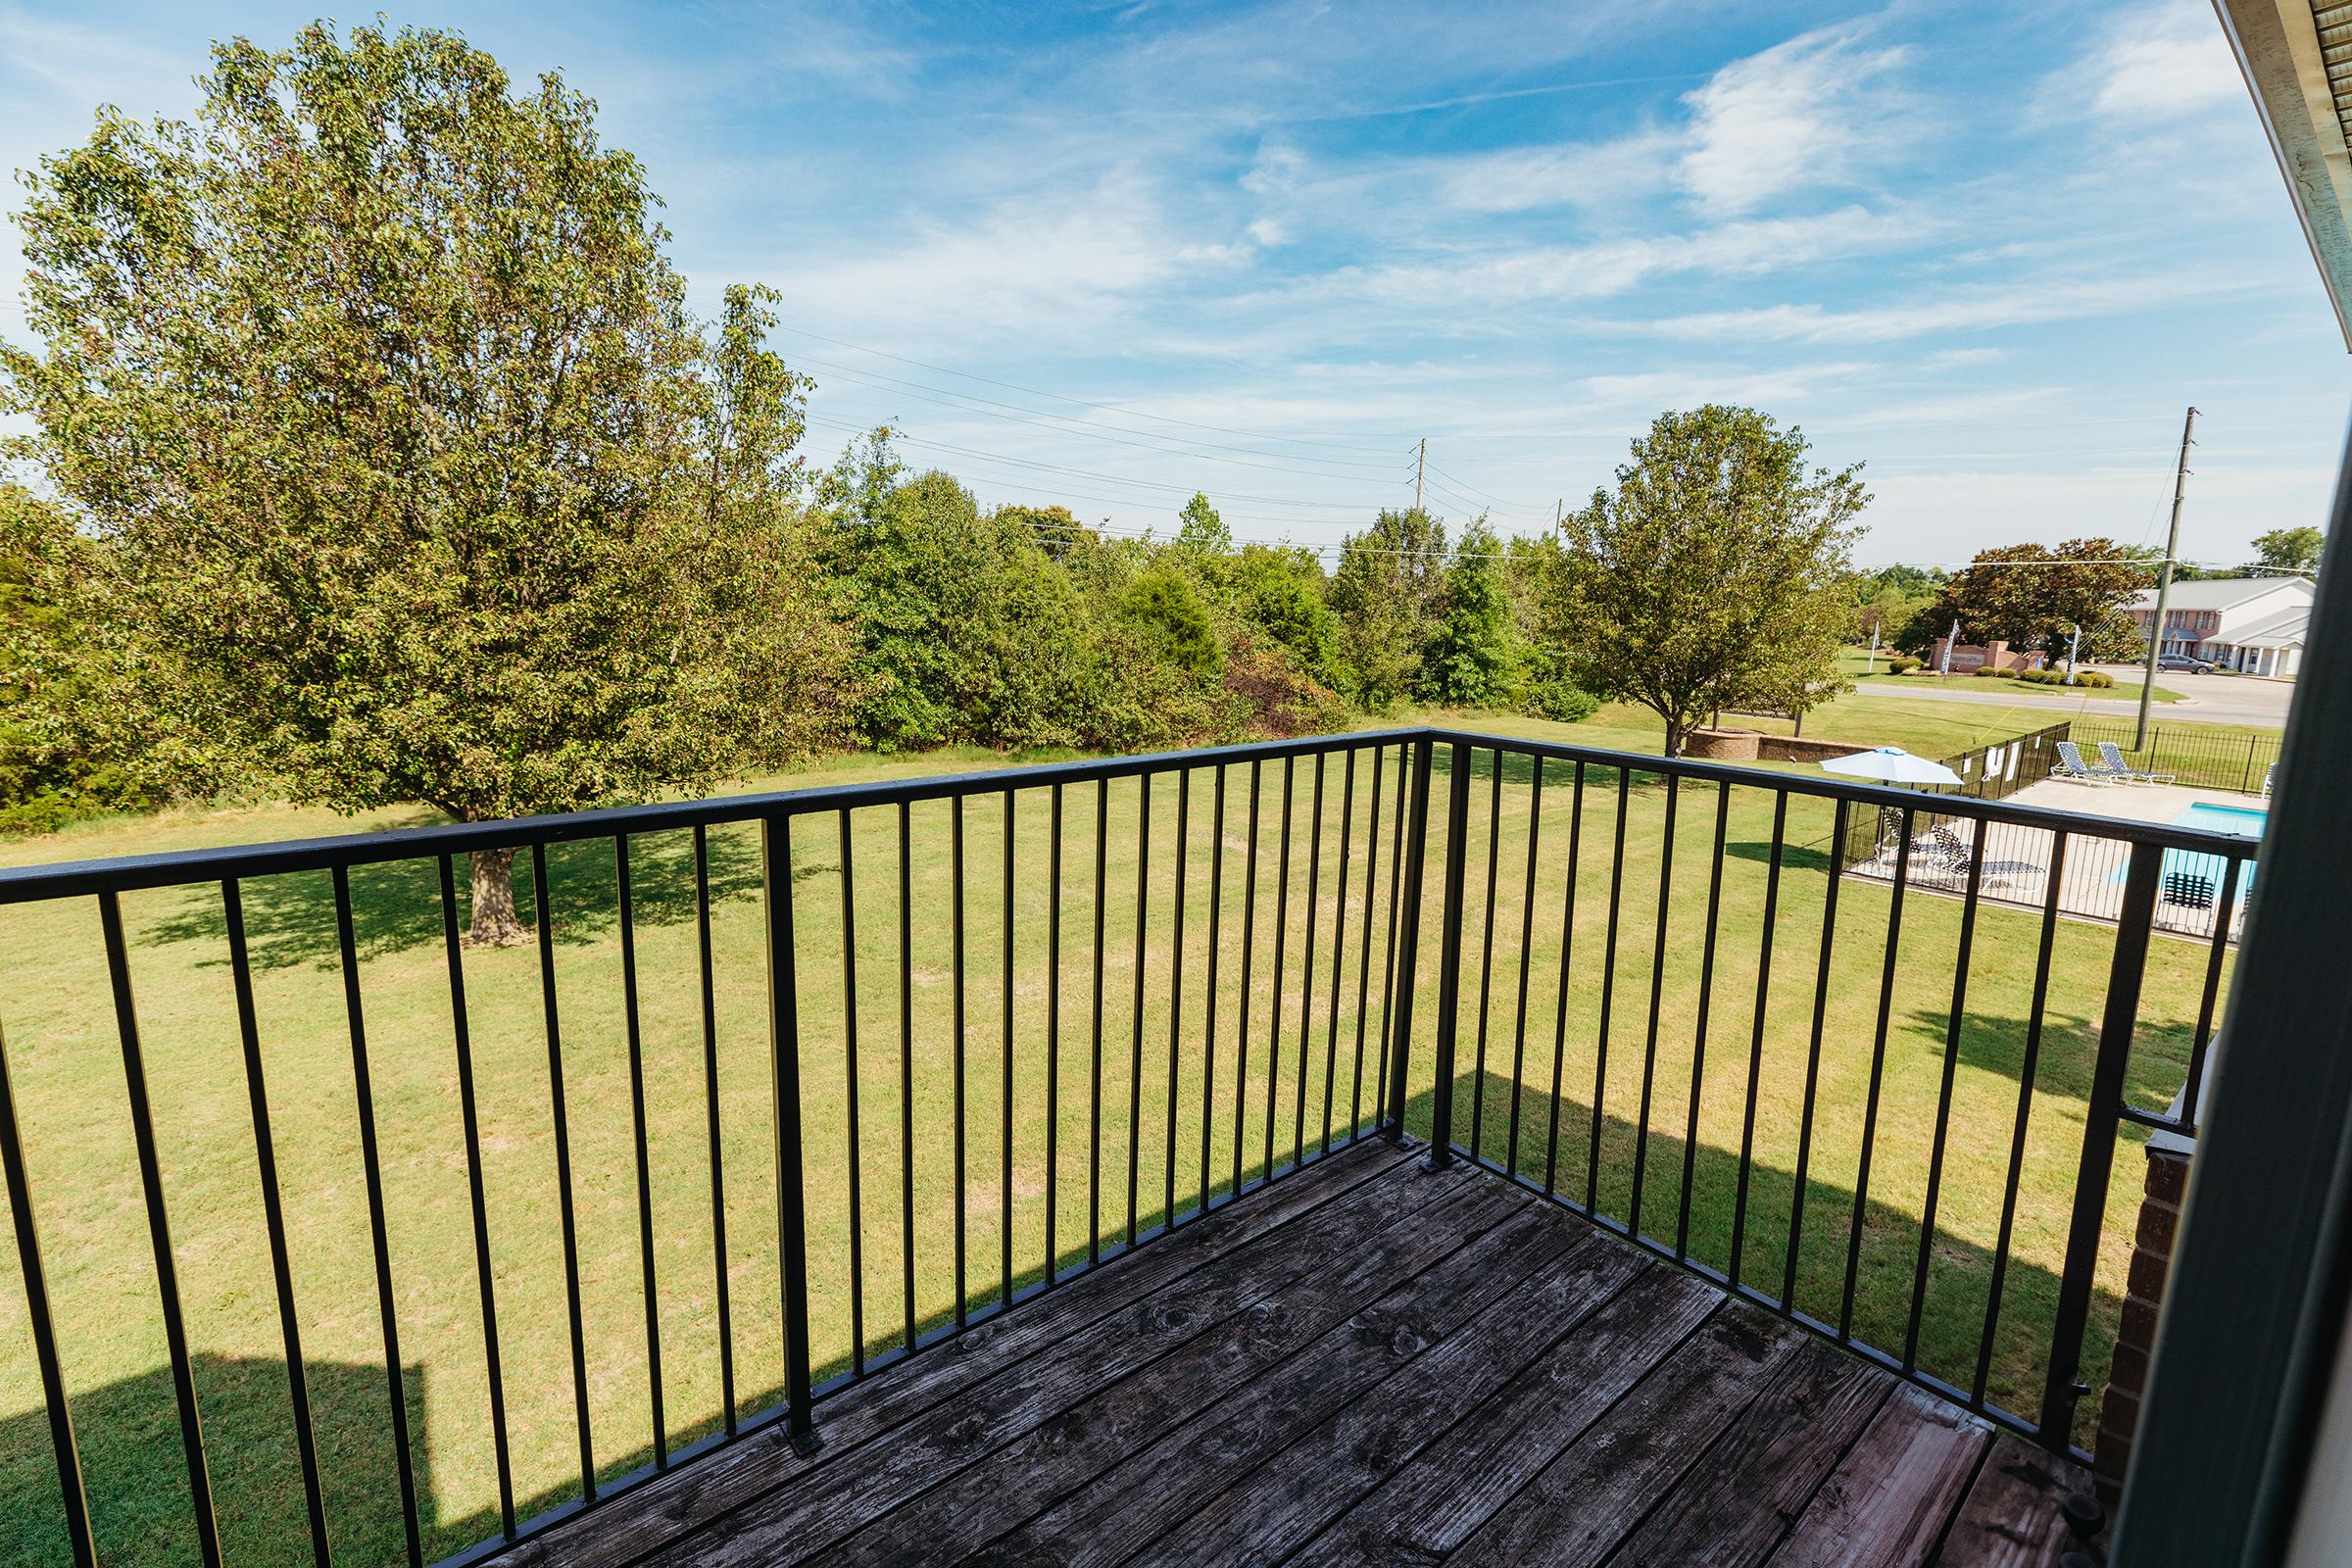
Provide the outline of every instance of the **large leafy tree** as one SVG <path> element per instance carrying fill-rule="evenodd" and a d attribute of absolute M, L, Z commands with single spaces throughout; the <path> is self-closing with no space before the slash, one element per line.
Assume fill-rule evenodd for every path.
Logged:
<path fill-rule="evenodd" d="M 1835 655 L 1852 617 L 1844 573 L 1858 514 L 1870 499 L 1855 468 L 1807 467 L 1803 436 L 1750 409 L 1710 406 L 1660 416 L 1617 471 L 1614 491 L 1603 489 L 1562 524 L 1568 553 L 1552 622 L 1569 633 L 1568 665 L 1579 684 L 1599 697 L 1635 702 L 1658 713 L 1666 725 L 1666 755 L 1678 755 L 1689 730 L 1709 710 L 1763 704 L 1807 703 L 1835 688 Z"/>
<path fill-rule="evenodd" d="M 1444 597 L 1447 556 L 1445 524 L 1417 507 L 1401 511 L 1382 510 L 1369 529 L 1344 538 L 1341 557 L 1329 588 L 1328 601 L 1342 623 L 1342 656 L 1350 699 L 1370 711 L 1383 711 L 1418 688 L 1427 638 Z"/>
<path fill-rule="evenodd" d="M 2082 655 L 2087 658 L 2132 658 L 2141 643 L 2127 612 L 2136 592 L 2153 584 L 2152 568 L 2131 559 L 2131 553 L 2110 538 L 2069 539 L 2054 547 L 2028 542 L 1980 552 L 1971 564 L 1940 585 L 1934 601 L 1915 619 L 1906 641 L 1922 652 L 1957 620 L 1965 641 L 2002 640 L 2019 649 L 2044 649 L 2057 656 L 2072 647 L 2075 627 L 2082 627 Z"/>
<path fill-rule="evenodd" d="M 2272 530 L 2257 536 L 2252 542 L 2259 563 L 2264 566 L 2278 571 L 2307 573 L 2317 571 L 2325 541 L 2323 531 L 2310 525 Z"/>
<path fill-rule="evenodd" d="M 217 46 L 196 122 L 139 122 L 106 110 L 87 144 L 42 161 L 24 210 L 27 320 L 43 346 L 0 351 L 1 405 L 26 424 L 9 455 L 38 466 L 100 551 L 106 612 L 151 651 L 149 710 L 266 768 L 296 796 L 349 809 L 420 800 L 467 821 L 590 806 L 730 772 L 814 741 L 842 657 L 839 635 L 814 601 L 793 514 L 802 383 L 761 348 L 762 299 L 736 292 L 714 343 L 689 316 L 639 162 L 598 140 L 591 103 L 551 74 L 517 93 L 493 59 L 446 32 L 318 26 L 278 53 L 239 40 Z M 473 858 L 473 937 L 517 941 L 508 851 Z"/>
<path fill-rule="evenodd" d="M 1440 616 L 1425 649 L 1420 675 L 1420 694 L 1429 701 L 1458 707 L 1505 707 L 1518 702 L 1528 672 L 1528 650 L 1513 619 L 1503 546 L 1483 518 L 1465 527 L 1446 566 Z"/>

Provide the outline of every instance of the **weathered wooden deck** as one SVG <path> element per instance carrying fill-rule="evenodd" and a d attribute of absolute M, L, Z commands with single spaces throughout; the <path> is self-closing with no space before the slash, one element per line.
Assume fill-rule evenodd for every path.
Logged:
<path fill-rule="evenodd" d="M 1368 1144 L 1353 1148 L 840 1393 L 817 1411 L 824 1446 L 805 1457 L 769 1435 L 715 1451 L 520 1548 L 530 1563 L 703 1565 L 1030 1563 L 1342 1564 L 2054 1564 L 2064 1535 L 2059 1495 L 2087 1486 L 2071 1468 L 1888 1374 L 1493 1178 Z"/>

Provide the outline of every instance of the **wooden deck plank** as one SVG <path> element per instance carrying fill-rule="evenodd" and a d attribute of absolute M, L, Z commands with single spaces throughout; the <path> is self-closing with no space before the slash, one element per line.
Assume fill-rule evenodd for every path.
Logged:
<path fill-rule="evenodd" d="M 1406 1282 L 1384 1298 L 1395 1332 L 1410 1333 L 1410 1314 L 1442 1312 L 1446 1296 L 1482 1289 L 1480 1275 L 1497 1276 L 1500 1289 L 1554 1253 L 1566 1243 L 1522 1198 L 1470 1182 L 1459 1198 L 1400 1222 L 1352 1255 L 1327 1257 L 1291 1284 L 1119 1382 L 1071 1405 L 916 1498 L 815 1552 L 831 1568 L 901 1562 L 952 1563 L 1020 1525 L 1195 1412 L 1222 1398 L 1259 1398 L 1253 1379 L 1343 1322 L 1387 1281 Z M 796 1559 L 780 1551 L 768 1560 L 781 1564 Z"/>
<path fill-rule="evenodd" d="M 1740 1568 L 1764 1562 L 1896 1386 L 1896 1379 L 1823 1340 L 1807 1340 L 1757 1400 L 1611 1559 L 1611 1568 L 1674 1568 L 1700 1562 L 1715 1568 Z"/>
<path fill-rule="evenodd" d="M 1457 1334 L 1344 1407 L 1332 1420 L 1299 1435 L 1268 1458 L 1250 1458 L 1232 1486 L 1151 1544 L 1150 1561 L 1172 1568 L 1226 1568 L 1230 1564 L 1279 1561 L 1447 1432 L 1459 1419 L 1567 1336 L 1578 1332 L 1603 1307 L 1656 1265 L 1635 1250 L 1596 1236 L 1538 1279 L 1480 1315 Z M 1094 1568 L 1123 1559 L 1087 1539 L 1067 1548 L 1067 1568 Z"/>
<path fill-rule="evenodd" d="M 1210 1402 L 1155 1443 L 1128 1450 L 1119 1462 L 971 1560 L 992 1565 L 1038 1564 L 1065 1568 L 1105 1568 L 1151 1546 L 1156 1560 L 1168 1529 L 1359 1395 L 1464 1335 L 1468 1326 L 1506 1301 L 1541 1301 L 1555 1326 L 1575 1308 L 1560 1284 L 1575 1281 L 1596 1304 L 1632 1272 L 1589 1228 L 1531 1200 L 1512 1220 L 1525 1239 L 1497 1229 L 1420 1278 L 1403 1284 L 1231 1396 Z M 1227 1561 L 1270 1560 L 1262 1549 Z M 1610 1261 L 1595 1269 L 1582 1261 L 1595 1254 Z M 1319 1442 L 1313 1451 L 1330 1457 L 1335 1450 Z"/>
<path fill-rule="evenodd" d="M 1652 1268 L 1594 1316 L 1583 1331 L 1562 1341 L 1323 1531 L 1294 1559 L 1300 1564 L 1331 1565 L 1365 1562 L 1426 1563 L 1457 1547 L 1486 1519 L 1714 1313 L 1723 1300 L 1721 1293 L 1679 1270 Z"/>
<path fill-rule="evenodd" d="M 1900 1385 L 1839 1465 L 1824 1483 L 1781 1548 L 1769 1559 L 1775 1568 L 1891 1568 L 1928 1562 L 1972 1481 L 1991 1435 L 1987 1423 L 1917 1387 Z"/>
<path fill-rule="evenodd" d="M 1403 1172 L 1420 1156 L 1369 1138 L 1211 1211 L 1207 1216 L 1075 1278 L 841 1392 L 819 1407 L 817 1419 L 825 1446 L 806 1457 L 793 1451 L 780 1426 L 732 1444 L 515 1548 L 506 1559 L 526 1568 L 618 1568 L 923 1414 L 944 1400 L 1000 1375 L 1034 1354 L 1058 1352 L 1070 1340 L 1190 1274 L 1314 1211 L 1332 1199 Z"/>
<path fill-rule="evenodd" d="M 2008 1433 L 1998 1434 L 1936 1559 L 1941 1568 L 2046 1568 L 2055 1561 L 2068 1538 L 2060 1501 L 2069 1493 L 2089 1491 L 2089 1477 L 2082 1469 Z"/>
<path fill-rule="evenodd" d="M 1650 1507 L 1669 1493 L 1796 1351 L 1802 1331 L 1756 1308 L 1736 1301 L 1727 1305 L 1471 1535 L 1451 1560 L 1466 1565 L 1545 1565 L 1549 1568 L 1592 1568 L 1605 1559 Z"/>
<path fill-rule="evenodd" d="M 1459 1167 L 1434 1173 L 1410 1163 L 1349 1192 L 1346 1201 L 1326 1203 L 1205 1263 L 1119 1312 L 1093 1322 L 1054 1349 L 956 1394 L 894 1431 L 888 1442 L 859 1445 L 829 1462 L 824 1449 L 793 1484 L 767 1493 L 647 1561 L 665 1568 L 771 1566 L 780 1551 L 799 1556 L 802 1543 L 836 1541 L 871 1518 L 940 1482 L 1064 1408 L 1278 1291 L 1330 1255 L 1366 1247 L 1392 1225 L 1465 1185 Z"/>

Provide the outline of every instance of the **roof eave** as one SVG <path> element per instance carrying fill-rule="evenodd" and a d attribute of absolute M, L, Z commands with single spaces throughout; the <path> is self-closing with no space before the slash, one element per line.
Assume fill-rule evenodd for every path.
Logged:
<path fill-rule="evenodd" d="M 2214 0 L 2216 11 L 2253 97 L 2348 348 L 2352 348 L 2352 147 L 2347 146 L 2342 116 L 2352 109 L 2352 81 L 2340 89 L 2330 86 L 2313 0 Z"/>

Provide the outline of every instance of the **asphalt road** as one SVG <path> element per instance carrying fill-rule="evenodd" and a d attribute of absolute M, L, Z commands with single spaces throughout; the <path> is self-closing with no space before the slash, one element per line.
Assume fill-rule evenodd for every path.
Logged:
<path fill-rule="evenodd" d="M 2235 675 L 2164 672 L 2157 684 L 2181 694 L 2180 702 L 2152 704 L 2151 721 L 2219 723 L 2282 728 L 2296 683 Z M 2075 711 L 2129 717 L 2137 713 L 2136 700 L 2013 696 L 2003 691 L 1958 691 L 1923 683 L 1916 690 L 1888 682 L 1861 682 L 1855 688 L 1863 696 L 1885 696 L 2050 711 L 2053 720 Z M 2143 671 L 2135 666 L 2096 665 L 2121 679 L 2138 680 Z"/>

